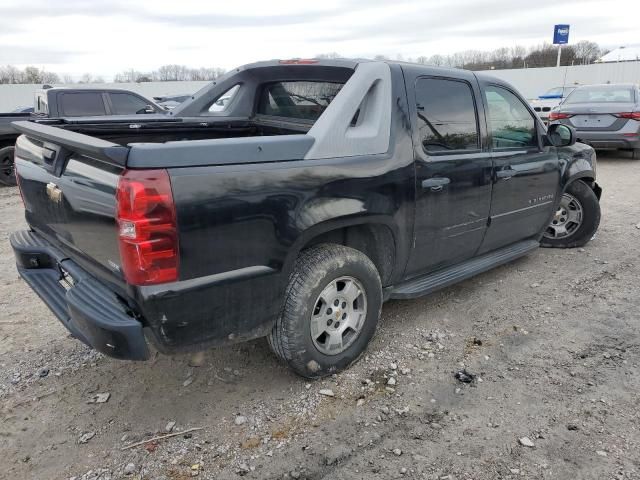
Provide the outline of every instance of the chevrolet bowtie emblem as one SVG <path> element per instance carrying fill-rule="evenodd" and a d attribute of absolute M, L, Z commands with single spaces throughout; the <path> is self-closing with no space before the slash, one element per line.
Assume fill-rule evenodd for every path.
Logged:
<path fill-rule="evenodd" d="M 47 195 L 52 202 L 59 203 L 62 199 L 62 191 L 55 183 L 51 182 L 50 182 L 46 185 L 46 189 Z"/>

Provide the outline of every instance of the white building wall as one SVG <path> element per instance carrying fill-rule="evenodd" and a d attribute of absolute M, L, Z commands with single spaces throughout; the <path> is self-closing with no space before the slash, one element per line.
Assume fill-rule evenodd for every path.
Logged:
<path fill-rule="evenodd" d="M 551 88 L 559 86 L 577 84 L 581 85 L 603 83 L 640 83 L 640 61 L 609 63 L 561 67 L 532 68 L 511 70 L 491 70 L 482 72 L 504 80 L 515 86 L 525 97 L 530 99 L 535 98 Z"/>

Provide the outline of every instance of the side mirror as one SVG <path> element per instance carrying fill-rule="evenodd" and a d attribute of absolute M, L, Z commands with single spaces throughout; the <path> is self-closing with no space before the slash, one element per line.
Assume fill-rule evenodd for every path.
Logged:
<path fill-rule="evenodd" d="M 136 112 L 138 114 L 151 114 L 156 113 L 156 111 L 152 105 L 146 105 L 144 109 L 141 109 Z"/>
<path fill-rule="evenodd" d="M 576 143 L 576 137 L 575 130 L 570 126 L 562 124 L 551 124 L 548 128 L 546 136 L 548 142 L 551 146 L 560 147 L 570 146 Z"/>

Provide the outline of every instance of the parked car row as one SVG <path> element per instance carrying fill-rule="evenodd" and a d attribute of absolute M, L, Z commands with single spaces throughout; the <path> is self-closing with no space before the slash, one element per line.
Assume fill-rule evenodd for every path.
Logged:
<path fill-rule="evenodd" d="M 166 109 L 137 93 L 121 89 L 51 88 L 44 87 L 35 93 L 33 106 L 20 107 L 12 112 L 0 114 L 0 185 L 15 185 L 16 180 L 13 167 L 14 145 L 19 134 L 10 124 L 15 121 L 32 118 L 40 120 L 64 118 L 68 121 L 76 121 L 80 118 L 126 115 L 151 114 L 157 114 L 166 113 Z"/>
<path fill-rule="evenodd" d="M 535 99 L 528 101 L 545 124 L 547 124 L 549 113 L 563 101 L 576 87 L 571 85 L 570 87 L 555 87 L 549 90 Z"/>
<path fill-rule="evenodd" d="M 575 128 L 578 141 L 588 144 L 597 149 L 617 149 L 631 151 L 633 159 L 640 159 L 640 91 L 637 84 L 598 84 L 553 88 L 537 98 L 529 101 L 530 105 L 546 125 L 561 123 Z"/>

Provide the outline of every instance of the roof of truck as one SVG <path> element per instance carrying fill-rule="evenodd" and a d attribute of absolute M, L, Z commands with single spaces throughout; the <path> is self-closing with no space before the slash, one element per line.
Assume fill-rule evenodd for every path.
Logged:
<path fill-rule="evenodd" d="M 88 87 L 51 87 L 47 88 L 42 88 L 37 90 L 36 93 L 57 92 L 85 92 L 122 93 L 132 93 L 140 96 L 144 96 L 136 92 L 131 90 L 116 88 L 89 87 Z"/>
<path fill-rule="evenodd" d="M 363 63 L 378 62 L 418 69 L 423 68 L 431 71 L 435 70 L 444 74 L 448 73 L 455 76 L 462 71 L 470 72 L 470 70 L 411 62 L 397 60 L 385 59 L 344 58 L 326 59 L 311 58 L 313 59 L 279 59 L 248 64 L 238 68 L 237 70 L 264 67 L 271 67 L 279 65 L 306 65 L 311 66 L 315 65 L 322 66 L 333 66 L 347 68 L 355 68 L 358 64 Z M 504 84 L 505 82 L 494 76 L 472 71 L 479 78 L 486 79 Z"/>

